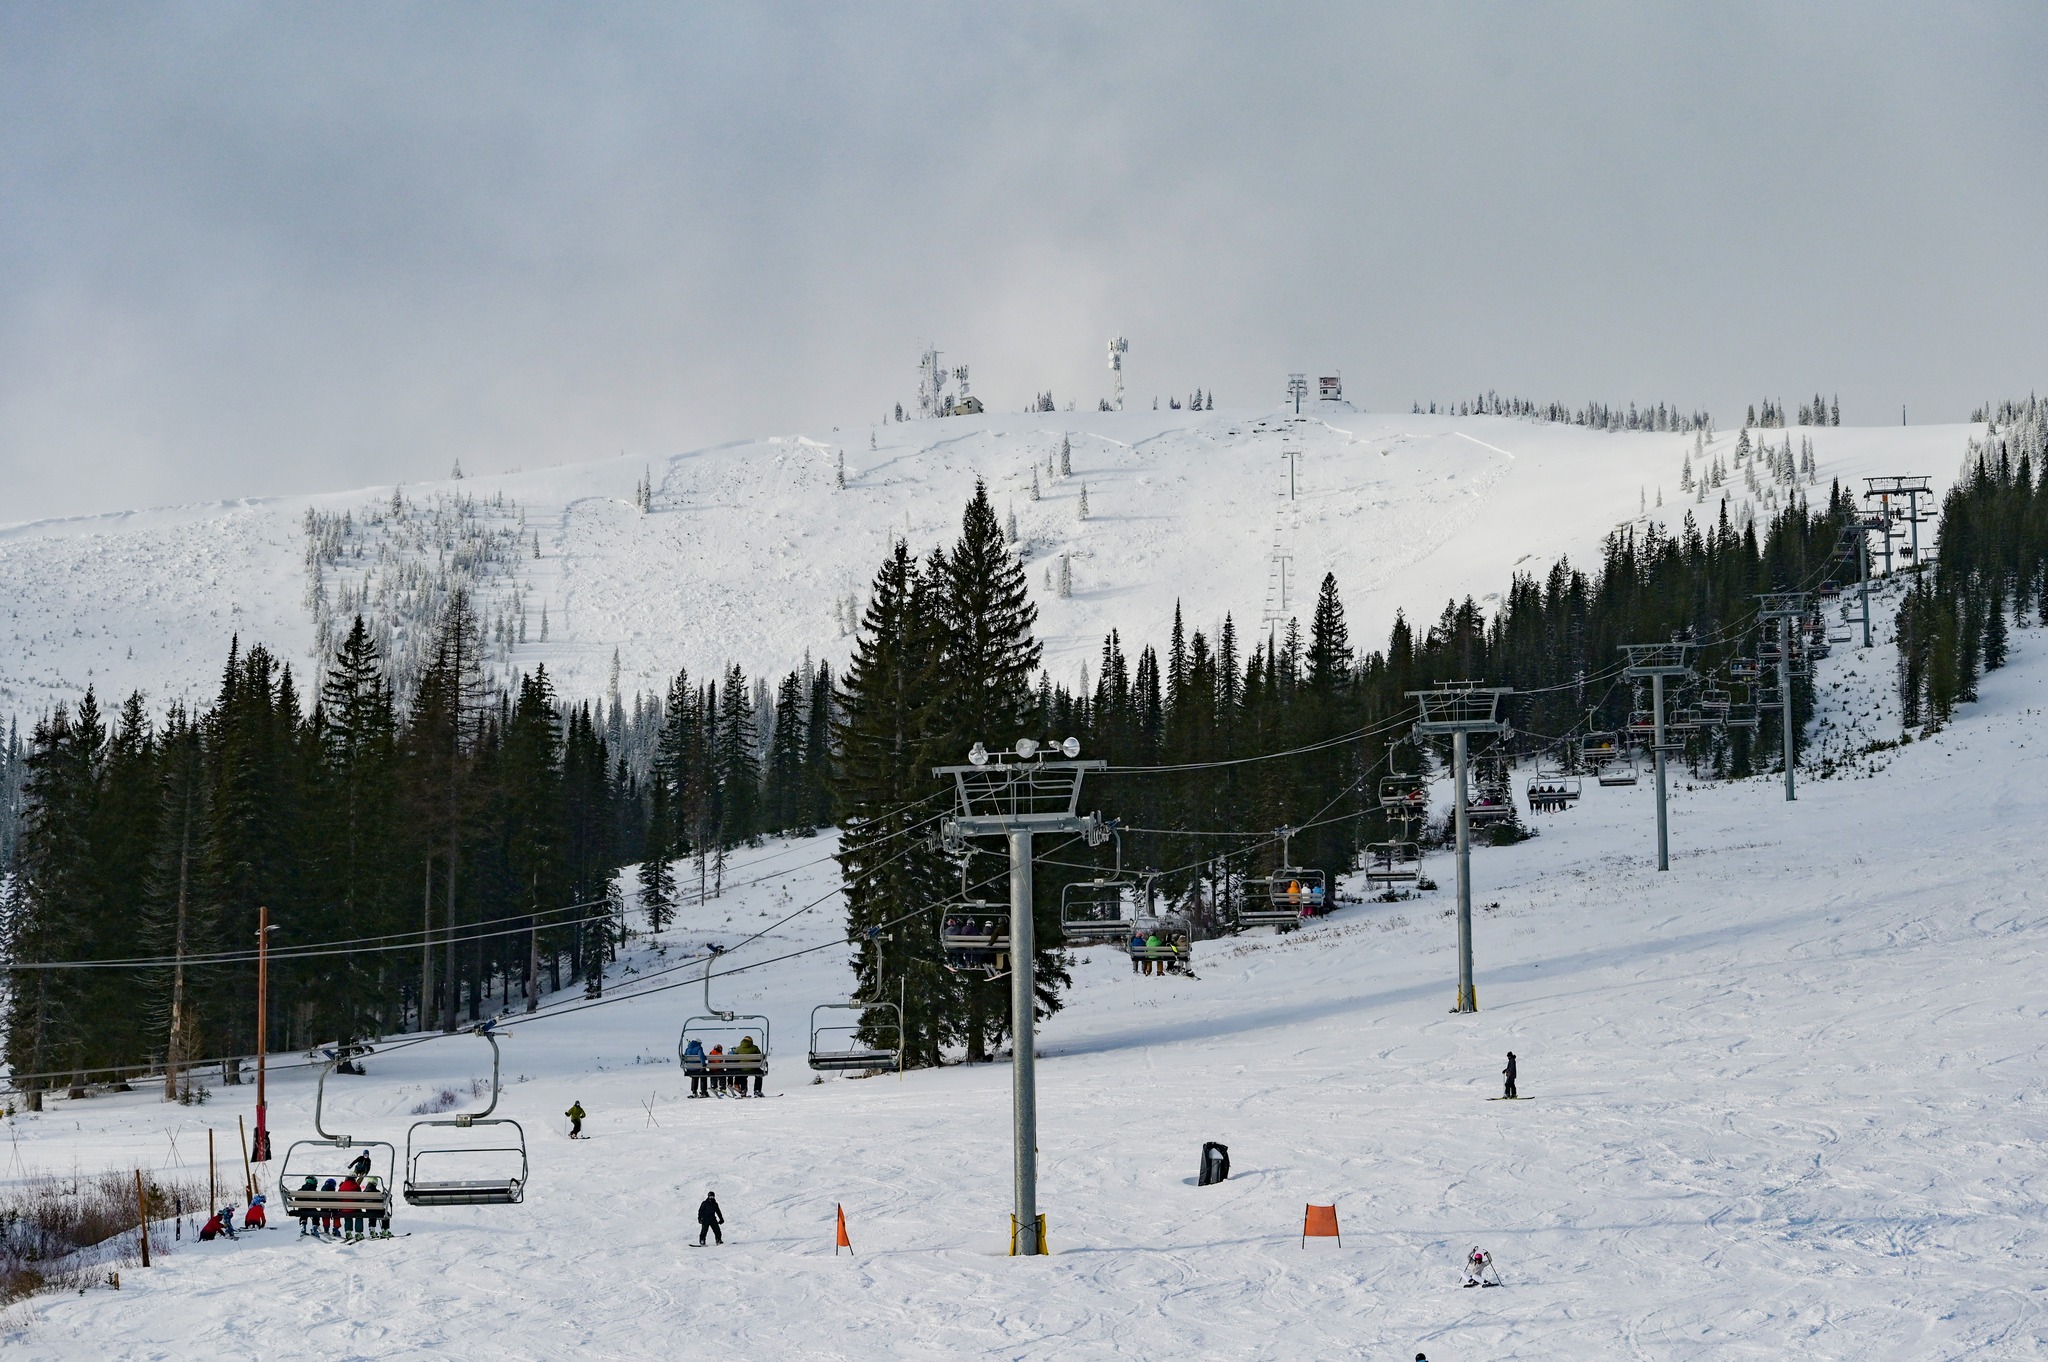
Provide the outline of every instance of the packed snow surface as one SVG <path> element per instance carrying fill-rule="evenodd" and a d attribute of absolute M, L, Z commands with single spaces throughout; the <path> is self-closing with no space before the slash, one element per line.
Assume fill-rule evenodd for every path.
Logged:
<path fill-rule="evenodd" d="M 2048 817 L 2048 648 L 2022 630 L 2009 665 L 1942 735 L 1890 750 L 1892 648 L 1839 647 L 1818 671 L 1836 775 L 1805 780 L 1789 805 L 1775 776 L 1718 785 L 1673 778 L 1670 873 L 1653 870 L 1652 784 L 1587 792 L 1528 844 L 1474 853 L 1479 1014 L 1450 1015 L 1455 963 L 1449 892 L 1353 907 L 1291 936 L 1259 932 L 1197 946 L 1197 979 L 1139 977 L 1109 948 L 1082 951 L 1066 1008 L 1040 1027 L 1039 1170 L 1052 1256 L 1003 1257 L 1011 1191 L 1008 1063 L 812 1084 L 803 1059 L 810 1008 L 848 988 L 827 838 L 763 847 L 732 875 L 739 886 L 668 931 L 666 965 L 643 941 L 612 975 L 603 1007 L 562 996 L 505 1040 L 508 1083 L 499 1112 L 524 1122 L 533 1151 L 530 1191 L 521 1207 L 398 1211 L 399 1240 L 347 1246 L 300 1240 L 287 1222 L 234 1243 L 184 1244 L 113 1291 L 39 1298 L 6 1320 L 9 1354 L 27 1358 L 1040 1358 L 1827 1359 L 2015 1358 L 2041 1356 L 2048 1298 L 2042 1142 L 2048 1128 L 2040 829 Z M 11 1179 L 31 1172 L 201 1165 L 209 1124 L 230 1149 L 254 1094 L 239 1086 L 188 1109 L 140 1093 L 67 1101 L 11 1122 Z M 691 969 L 655 974 L 713 939 L 756 968 L 713 983 L 713 1004 L 772 1020 L 768 1101 L 691 1101 L 674 1059 L 678 1029 L 704 1002 Z M 379 1052 L 364 1077 L 329 1082 L 329 1128 L 402 1143 L 416 1104 L 489 1071 L 484 1043 L 464 1035 Z M 312 1075 L 291 1069 L 271 1080 L 279 1147 L 310 1132 Z M 1457 1265 L 1475 1244 L 1495 1255 L 1505 1286 L 1461 1291 Z M 707 1188 L 729 1216 L 725 1247 L 687 1248 Z M 1202 1140 L 1229 1144 L 1235 1171 L 1221 1186 L 1193 1185 Z M 1301 1243 L 1305 1204 L 1335 1203 L 1344 1238 Z M 1493 1102 L 1506 1051 L 1519 1054 L 1522 1102 Z M 569 1142 L 561 1113 L 575 1100 L 590 1112 L 588 1142 Z M 844 1206 L 855 1252 L 833 1254 L 834 1206 Z"/>
<path fill-rule="evenodd" d="M 680 665 L 699 676 L 736 661 L 755 676 L 780 674 L 809 656 L 837 661 L 851 644 L 846 623 L 894 538 L 920 552 L 952 541 L 976 478 L 985 479 L 1000 515 L 1014 515 L 1051 670 L 1071 685 L 1113 627 L 1140 641 L 1163 642 L 1176 601 L 1211 638 L 1227 611 L 1247 637 L 1272 618 L 1306 617 L 1323 573 L 1336 574 L 1357 640 L 1378 646 L 1398 609 L 1429 622 L 1452 596 L 1495 597 L 1519 570 L 1540 575 L 1562 555 L 1593 568 L 1603 536 L 1622 524 L 1677 526 L 1688 510 L 1710 523 L 1726 493 L 1733 514 L 1768 515 L 1771 504 L 1732 461 L 1737 432 L 1719 432 L 1696 472 L 1718 459 L 1730 480 L 1703 500 L 1679 487 L 1694 435 L 1608 432 L 1512 419 L 1366 413 L 1332 402 L 1308 409 L 987 414 L 779 436 L 651 459 L 633 457 L 405 487 L 413 521 L 454 495 L 469 499 L 482 527 L 519 534 L 527 549 L 499 562 L 482 611 L 515 635 L 494 657 L 501 679 L 544 662 L 566 697 L 603 696 L 617 652 L 623 691 L 658 691 Z M 95 684 L 104 698 L 143 689 L 154 706 L 211 696 L 233 634 L 305 669 L 318 665 L 305 521 L 309 510 L 349 519 L 361 534 L 317 584 L 345 632 L 341 589 L 399 582 L 403 565 L 433 573 L 456 554 L 368 527 L 393 495 L 390 487 L 36 522 L 0 528 L 0 714 L 29 718 Z M 1928 474 L 1943 489 L 1981 425 L 1758 430 L 1773 449 L 1813 442 L 1820 498 L 1833 478 L 1860 492 L 1865 474 Z M 634 496 L 643 477 L 653 486 L 645 514 Z"/>

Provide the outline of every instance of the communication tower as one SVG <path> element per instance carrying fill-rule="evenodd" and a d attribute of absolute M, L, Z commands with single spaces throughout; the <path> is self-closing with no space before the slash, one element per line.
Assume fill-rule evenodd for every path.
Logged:
<path fill-rule="evenodd" d="M 941 351 L 929 346 L 920 359 L 919 372 L 918 409 L 921 418 L 931 418 L 943 414 L 941 393 L 949 377 L 940 362 Z"/>
<path fill-rule="evenodd" d="M 1124 406 L 1124 391 L 1122 361 L 1128 349 L 1127 340 L 1120 336 L 1108 341 L 1108 365 L 1113 377 L 1113 397 L 1115 408 L 1120 411 Z"/>

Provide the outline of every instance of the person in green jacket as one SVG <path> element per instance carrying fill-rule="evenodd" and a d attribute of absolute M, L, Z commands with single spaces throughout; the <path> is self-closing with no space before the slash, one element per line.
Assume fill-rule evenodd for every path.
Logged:
<path fill-rule="evenodd" d="M 579 1102 L 575 1102 L 565 1113 L 571 1124 L 570 1138 L 584 1138 L 581 1134 L 581 1125 L 586 1113 Z"/>

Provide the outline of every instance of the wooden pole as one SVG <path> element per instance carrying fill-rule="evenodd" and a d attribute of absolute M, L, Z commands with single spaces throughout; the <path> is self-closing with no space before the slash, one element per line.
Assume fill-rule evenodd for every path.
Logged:
<path fill-rule="evenodd" d="M 217 1181 L 214 1130 L 209 1126 L 208 1136 L 209 1140 L 209 1216 L 218 1208 Z"/>
<path fill-rule="evenodd" d="M 256 1134 L 255 1161 L 266 1162 L 271 1158 L 266 1103 L 267 1007 L 267 946 L 270 929 L 267 906 L 259 906 L 256 1037 L 257 1089 L 255 1113 Z"/>
<path fill-rule="evenodd" d="M 146 1199 L 141 1175 L 139 1169 L 134 1172 L 140 1230 L 141 1262 L 144 1268 L 151 1266 L 151 1260 Z"/>
<path fill-rule="evenodd" d="M 247 1129 L 242 1116 L 238 1114 L 238 1131 L 240 1136 L 245 1169 L 245 1206 L 254 1200 L 255 1187 L 249 1155 Z"/>

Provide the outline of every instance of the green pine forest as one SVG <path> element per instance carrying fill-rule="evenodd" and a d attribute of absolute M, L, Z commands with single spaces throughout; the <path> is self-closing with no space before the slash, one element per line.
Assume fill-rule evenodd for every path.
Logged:
<path fill-rule="evenodd" d="M 1586 731 L 1620 729 L 1643 703 L 1619 675 L 1619 645 L 1692 637 L 1702 685 L 1728 688 L 1739 712 L 1760 697 L 1731 680 L 1730 662 L 1757 656 L 1756 595 L 1856 576 L 1841 556 L 1850 495 L 1793 501 L 1766 525 L 1656 522 L 1611 533 L 1597 563 L 1514 578 L 1490 614 L 1468 596 L 1427 621 L 1399 617 L 1380 649 L 1354 642 L 1335 577 L 1324 577 L 1310 619 L 1257 630 L 1224 617 L 1211 635 L 1176 616 L 1165 639 L 1106 638 L 1084 689 L 1057 685 L 1044 670 L 1025 573 L 984 490 L 976 488 L 954 542 L 917 554 L 900 542 L 877 569 L 844 671 L 806 664 L 763 692 L 737 664 L 622 707 L 559 697 L 543 667 L 501 690 L 486 685 L 480 624 L 460 593 L 451 599 L 416 687 L 401 697 L 360 617 L 310 681 L 257 644 L 231 640 L 211 703 L 153 713 L 140 693 L 107 713 L 94 694 L 44 715 L 0 751 L 0 790 L 18 802 L 1 843 L 0 940 L 10 964 L 4 1055 L 27 1099 L 124 1066 L 160 1066 L 167 1096 L 191 1096 L 190 1070 L 209 1063 L 230 1083 L 255 1044 L 255 949 L 259 908 L 274 922 L 267 1030 L 273 1052 L 472 1022 L 574 985 L 594 994 L 628 935 L 662 932 L 723 889 L 729 853 L 765 838 L 837 825 L 854 997 L 905 998 L 907 1063 L 992 1056 L 1007 1030 L 1006 984 L 943 968 L 935 928 L 943 905 L 963 895 L 1004 898 L 1007 863 L 993 842 L 958 864 L 936 836 L 953 794 L 931 768 L 961 762 L 971 744 L 1073 737 L 1111 769 L 1090 778 L 1082 805 L 1118 823 L 1113 845 L 1042 840 L 1036 899 L 1040 1011 L 1056 1012 L 1068 980 L 1056 928 L 1062 887 L 1111 867 L 1157 869 L 1157 891 L 1209 933 L 1227 930 L 1241 880 L 1279 863 L 1279 827 L 1294 826 L 1293 862 L 1335 875 L 1356 867 L 1365 844 L 1393 836 L 1377 807 L 1377 778 L 1441 765 L 1410 733 L 1413 691 L 1449 681 L 1512 687 L 1513 737 L 1495 755 L 1569 754 Z M 1915 576 L 1899 615 L 1900 687 L 1910 725 L 1938 727 L 2006 655 L 2008 625 L 2048 616 L 2048 467 L 1999 443 L 1946 498 L 1934 571 Z M 1754 728 L 1702 728 L 1682 758 L 1703 778 L 1764 773 L 1781 749 L 1774 708 Z M 1810 682 L 1794 682 L 1795 730 L 1811 707 Z M 136 960 L 110 969 L 20 967 Z"/>

